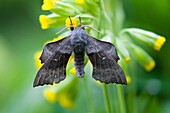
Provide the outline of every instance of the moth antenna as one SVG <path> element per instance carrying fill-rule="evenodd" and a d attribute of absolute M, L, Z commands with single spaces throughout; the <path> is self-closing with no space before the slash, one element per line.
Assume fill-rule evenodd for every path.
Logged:
<path fill-rule="evenodd" d="M 70 16 L 69 15 L 70 23 L 71 23 L 70 26 L 71 31 L 75 30 L 74 29 L 72 21 Z"/>
<path fill-rule="evenodd" d="M 57 32 L 56 34 L 58 34 L 67 29 L 69 27 L 64 27 L 64 28 Z"/>
<path fill-rule="evenodd" d="M 80 15 L 79 17 L 80 25 L 83 30 L 85 29 L 85 28 L 82 23 Z"/>
<path fill-rule="evenodd" d="M 70 15 L 69 17 L 71 25 L 73 25 L 72 22 Z"/>
<path fill-rule="evenodd" d="M 81 17 L 79 16 L 80 25 L 82 26 Z"/>
<path fill-rule="evenodd" d="M 89 25 L 82 25 L 81 28 L 86 27 L 90 28 L 100 33 L 102 33 L 100 31 L 93 27 Z"/>

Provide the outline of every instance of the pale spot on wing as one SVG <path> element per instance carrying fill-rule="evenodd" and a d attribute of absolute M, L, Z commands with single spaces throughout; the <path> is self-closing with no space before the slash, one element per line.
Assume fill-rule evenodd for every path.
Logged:
<path fill-rule="evenodd" d="M 57 59 L 54 59 L 54 61 L 57 61 Z"/>

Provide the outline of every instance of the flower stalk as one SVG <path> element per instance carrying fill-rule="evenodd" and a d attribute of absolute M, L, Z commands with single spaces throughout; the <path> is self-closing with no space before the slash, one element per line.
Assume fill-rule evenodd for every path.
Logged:
<path fill-rule="evenodd" d="M 119 102 L 118 100 L 119 104 L 119 108 L 121 113 L 126 113 L 125 100 L 124 96 L 123 87 L 119 85 L 117 85 L 117 92 L 118 98 Z"/>
<path fill-rule="evenodd" d="M 107 113 L 112 113 L 111 108 L 110 100 L 108 90 L 108 86 L 104 84 L 103 87 L 104 96 L 105 100 L 105 105 Z"/>

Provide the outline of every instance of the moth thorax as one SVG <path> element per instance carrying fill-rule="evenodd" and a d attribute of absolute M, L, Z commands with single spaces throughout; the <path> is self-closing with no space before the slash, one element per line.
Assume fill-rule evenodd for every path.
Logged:
<path fill-rule="evenodd" d="M 73 50 L 75 54 L 80 53 L 84 53 L 85 51 L 85 43 L 83 42 L 78 42 L 73 45 Z"/>

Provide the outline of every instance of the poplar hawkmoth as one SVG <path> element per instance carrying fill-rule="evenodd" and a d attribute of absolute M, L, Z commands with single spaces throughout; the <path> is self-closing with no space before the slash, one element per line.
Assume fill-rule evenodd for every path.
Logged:
<path fill-rule="evenodd" d="M 59 83 L 61 81 L 65 79 L 66 75 L 66 67 L 68 60 L 73 52 L 74 56 L 74 62 L 76 70 L 76 75 L 77 73 L 78 77 L 84 77 L 84 56 L 86 53 L 91 62 L 93 66 L 93 70 L 92 77 L 95 79 L 100 81 L 100 82 L 108 84 L 108 83 L 127 84 L 125 75 L 122 69 L 117 63 L 119 59 L 115 46 L 112 43 L 101 41 L 91 36 L 85 31 L 85 27 L 89 27 L 81 24 L 81 18 L 80 21 L 80 27 L 74 28 L 76 27 L 73 27 L 70 17 L 71 26 L 70 24 L 71 33 L 70 35 L 58 41 L 46 44 L 43 50 L 42 54 L 40 58 L 41 62 L 43 65 L 38 71 L 34 81 L 33 87 L 40 86 L 47 84 Z"/>

